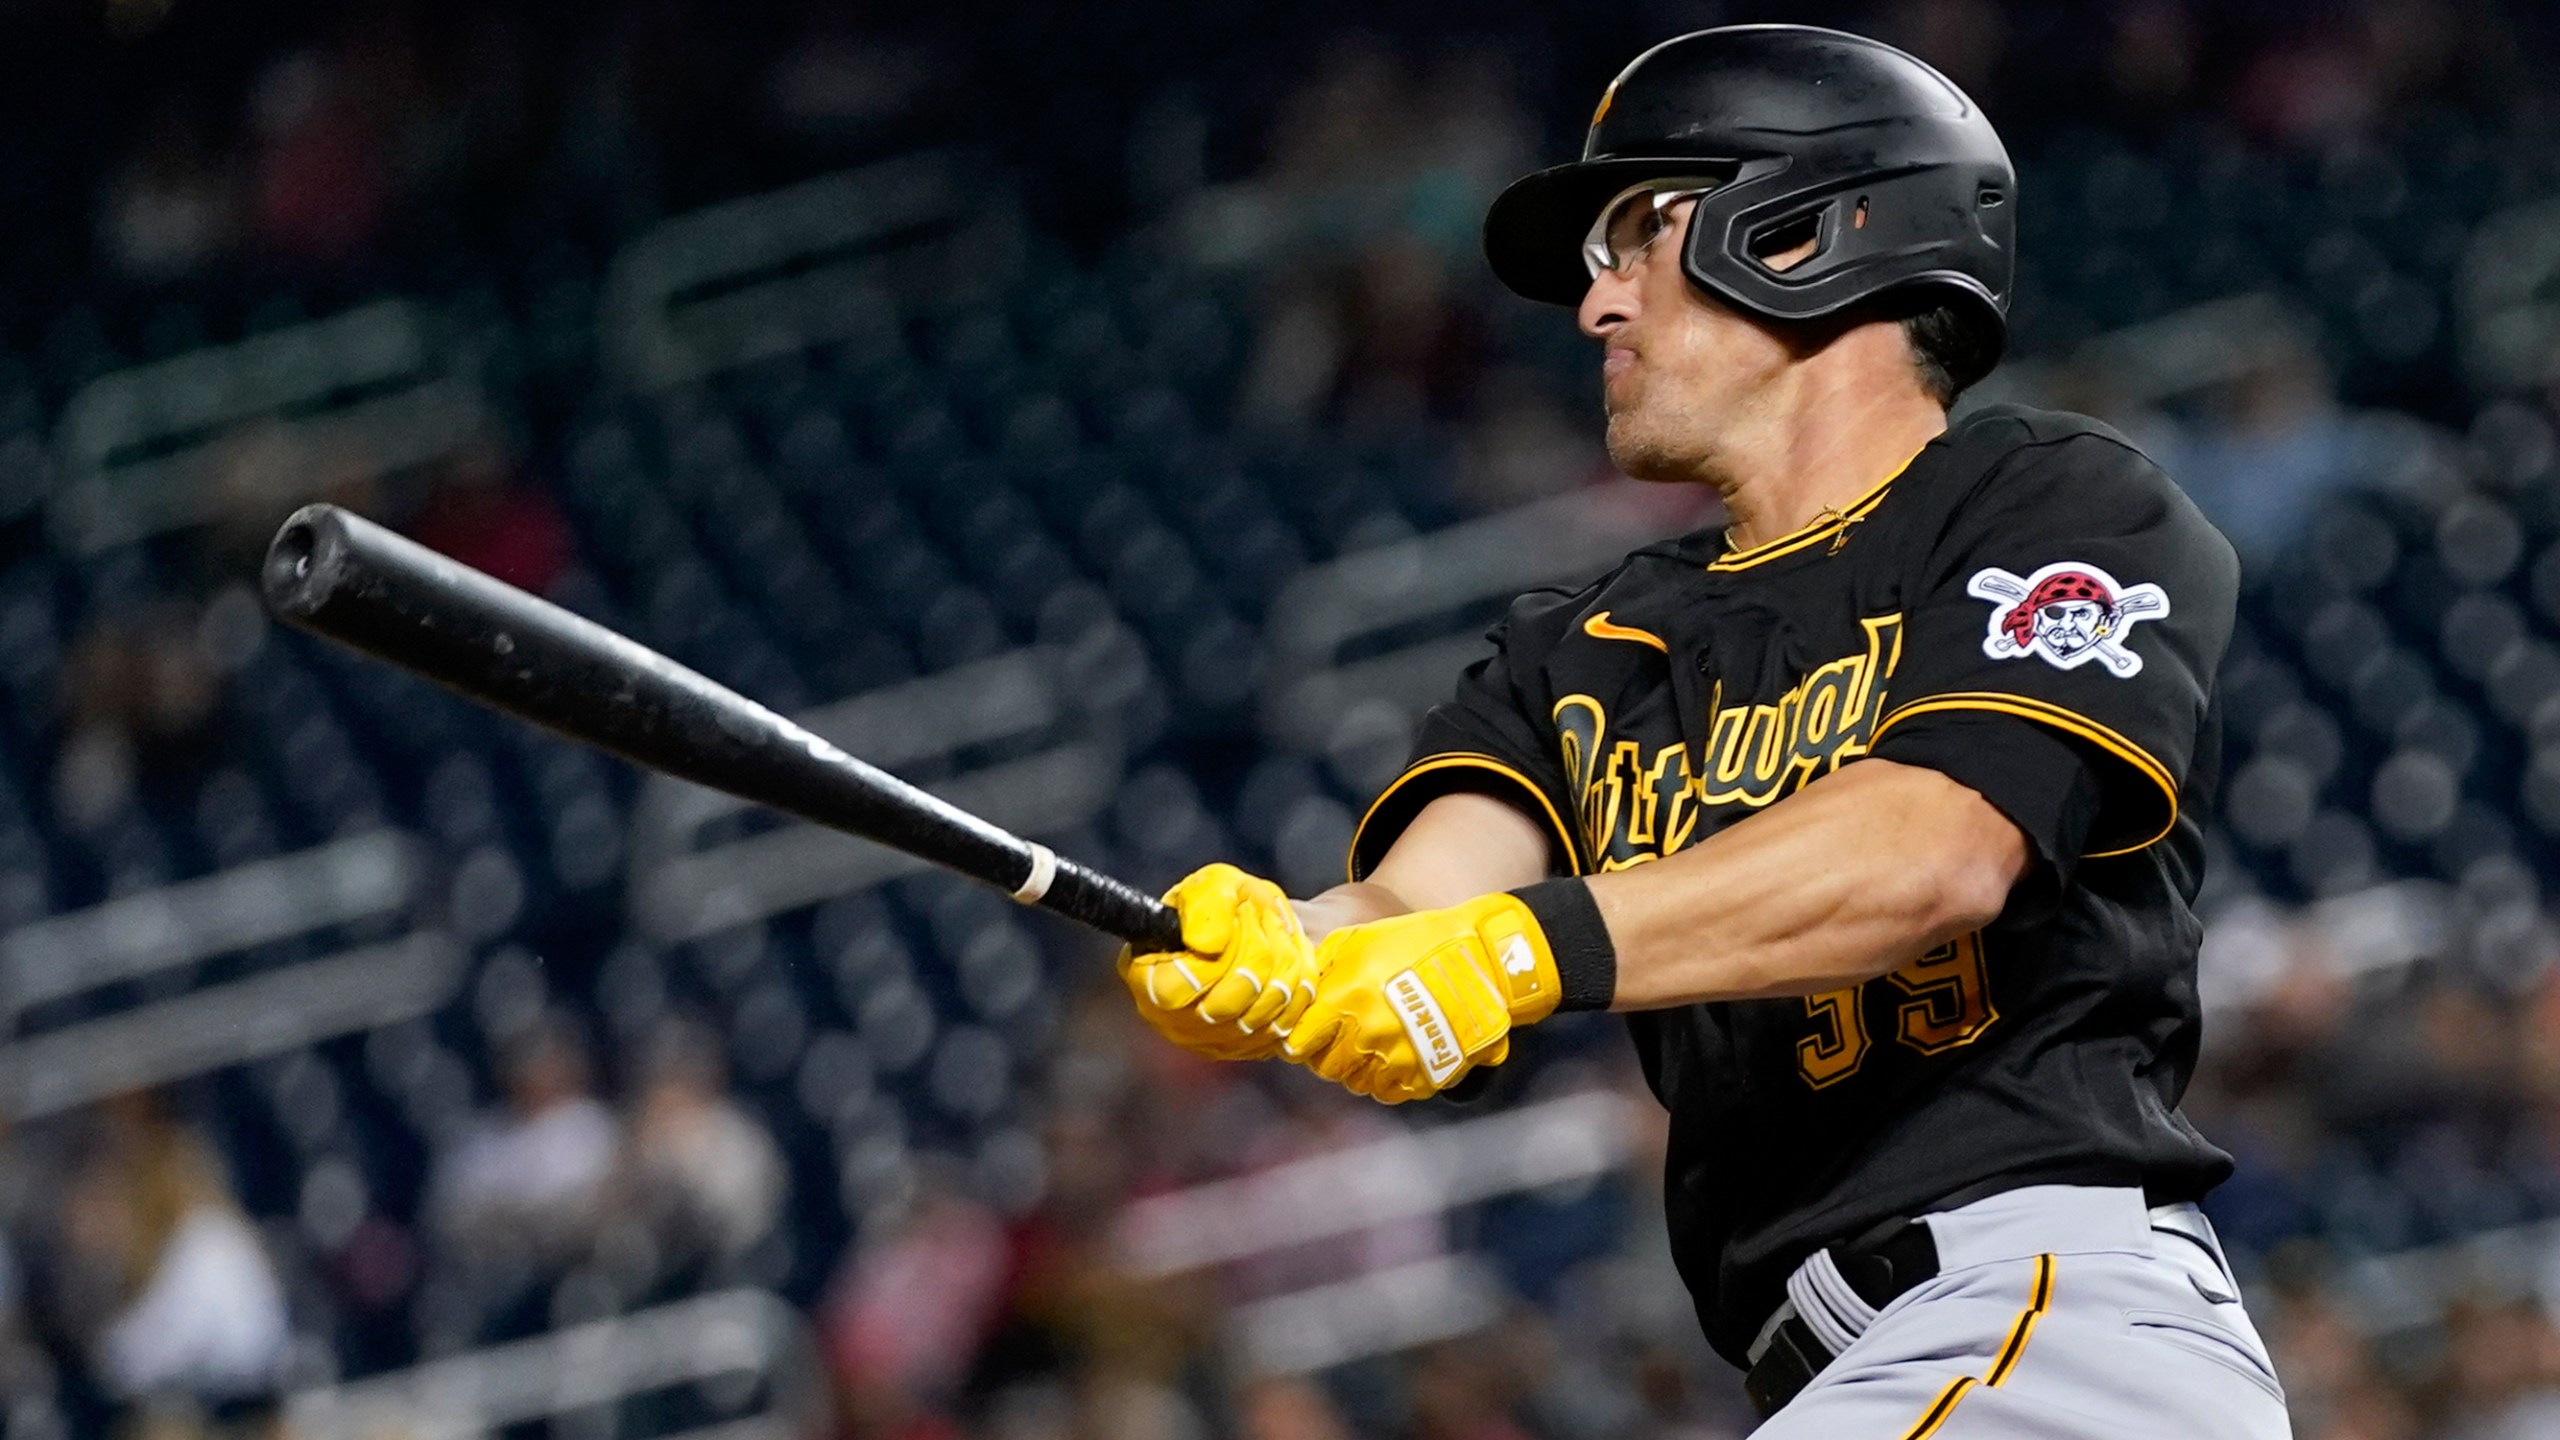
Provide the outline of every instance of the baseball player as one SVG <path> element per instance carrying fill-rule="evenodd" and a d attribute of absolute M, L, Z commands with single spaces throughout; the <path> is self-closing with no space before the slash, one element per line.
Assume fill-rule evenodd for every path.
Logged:
<path fill-rule="evenodd" d="M 1600 344 L 1611 456 L 1632 477 L 1715 487 L 1731 524 L 1640 550 L 1594 585 L 1520 597 L 1354 838 L 1351 883 L 1295 905 L 1269 882 L 1214 865 L 1175 888 L 1186 952 L 1124 957 L 1123 973 L 1148 1021 L 1181 1044 L 1226 1059 L 1278 1054 L 1388 1103 L 1433 1095 L 1507 1056 L 1514 1032 L 1560 1010 L 1620 1010 L 1671 1125 L 1666 1189 L 1674 1252 L 1711 1345 L 1741 1368 L 1767 1437 L 2276 1437 L 2289 1433 L 2280 1389 L 2198 1199 L 2231 1165 L 2177 1110 L 2196 1058 L 2201 819 L 2219 770 L 2216 673 L 2233 627 L 2237 566 L 2230 546 L 2124 437 L 2084 417 L 1994 405 L 1951 425 L 1947 405 L 1998 360 L 2013 266 L 2015 175 L 1996 132 L 1958 87 L 1913 57 L 1860 37 L 1789 25 L 1692 33 L 1640 55 L 1601 97 L 1581 160 L 1519 180 L 1491 208 L 1485 249 L 1498 278 L 1528 299 L 1571 305 Z"/>

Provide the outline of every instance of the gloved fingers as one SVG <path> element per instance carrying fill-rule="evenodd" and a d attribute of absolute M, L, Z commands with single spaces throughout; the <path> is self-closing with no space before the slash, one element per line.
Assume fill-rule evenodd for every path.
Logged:
<path fill-rule="evenodd" d="M 1235 1062 L 1265 1058 L 1268 1051 L 1255 1043 L 1260 1037 L 1217 1035 L 1196 1040 L 1187 1047 L 1206 1058 L 1225 1062 Z"/>
<path fill-rule="evenodd" d="M 1294 987 L 1282 980 L 1275 979 L 1266 982 L 1243 1011 L 1232 1023 L 1240 1030 L 1257 1033 L 1278 1033 L 1277 1023 L 1290 1004 Z"/>
<path fill-rule="evenodd" d="M 1191 1053 L 1213 1060 L 1226 1061 L 1263 1058 L 1277 1049 L 1277 1037 L 1247 1034 L 1229 1027 L 1205 1025 L 1189 1010 L 1159 1011 L 1142 1007 L 1140 1013 L 1151 1029 L 1168 1042 Z"/>
<path fill-rule="evenodd" d="M 1126 978 L 1131 988 L 1145 1005 L 1165 1010 L 1181 1010 L 1193 1005 L 1207 989 L 1209 981 L 1217 978 L 1214 973 L 1204 978 L 1201 971 L 1209 965 L 1195 957 L 1164 955 L 1139 958 Z"/>
<path fill-rule="evenodd" d="M 1213 894 L 1195 894 L 1176 902 L 1185 948 L 1192 953 L 1204 956 L 1221 955 L 1233 941 L 1237 919 L 1234 908 Z"/>
<path fill-rule="evenodd" d="M 1246 884 L 1255 878 L 1231 865 L 1213 864 L 1195 871 L 1169 890 L 1164 899 L 1180 913 L 1185 948 L 1200 955 L 1215 956 L 1224 952 L 1236 939 L 1239 918 L 1245 907 Z"/>
<path fill-rule="evenodd" d="M 1240 904 L 1236 912 L 1236 927 L 1230 938 L 1230 956 L 1250 960 L 1265 978 L 1315 970 L 1314 950 L 1288 901 L 1276 893 L 1270 900 Z"/>
<path fill-rule="evenodd" d="M 1383 1077 L 1377 1077 L 1368 1093 L 1371 1099 L 1386 1105 L 1399 1105 L 1427 1097 L 1437 1091 L 1425 1088 L 1417 1089 L 1409 1082 Z"/>
<path fill-rule="evenodd" d="M 1207 1053 L 1200 1048 L 1208 1036 L 1195 1026 L 1185 1025 L 1183 1012 L 1165 1012 L 1141 1007 L 1140 1014 L 1151 1030 L 1174 1046 L 1199 1053 Z"/>
<path fill-rule="evenodd" d="M 1347 1089 L 1368 1098 L 1375 1098 L 1379 1090 L 1390 1083 L 1396 1068 L 1388 1057 L 1371 1052 L 1360 1052 L 1352 1062 L 1343 1067 L 1339 1082 Z"/>
<path fill-rule="evenodd" d="M 1328 1077 L 1352 1093 L 1370 1097 L 1378 1074 L 1378 1057 L 1355 1052 L 1347 1064 L 1337 1067 L 1338 1073 Z"/>
<path fill-rule="evenodd" d="M 1346 1039 L 1340 1039 L 1305 1061 L 1306 1067 L 1320 1078 L 1338 1084 L 1346 1083 L 1349 1075 L 1363 1063 L 1365 1054 Z"/>
<path fill-rule="evenodd" d="M 1284 1034 L 1293 1031 L 1310 1011 L 1314 1001 L 1316 987 L 1312 981 L 1302 981 L 1284 988 L 1276 984 L 1269 988 L 1280 992 L 1280 1008 L 1266 1023 L 1268 1028 Z"/>
<path fill-rule="evenodd" d="M 1310 1007 L 1305 1018 L 1291 1032 L 1301 1055 L 1314 1057 L 1318 1051 L 1343 1051 L 1360 1055 L 1385 1056 L 1408 1052 L 1410 1047 L 1401 1027 L 1392 1016 L 1372 1016 L 1357 1008 L 1344 1006 L 1320 995 Z M 1310 1027 L 1319 1027 L 1311 1036 Z"/>
<path fill-rule="evenodd" d="M 1230 867 L 1225 867 L 1233 872 L 1233 878 L 1226 881 L 1236 909 L 1286 909 L 1288 904 L 1285 892 L 1273 881 Z"/>
<path fill-rule="evenodd" d="M 1310 1007 L 1288 1030 L 1281 1047 L 1284 1058 L 1312 1069 L 1350 1022 L 1350 1017 L 1342 1011 L 1319 1009 Z"/>
<path fill-rule="evenodd" d="M 1370 1077 L 1382 1065 L 1393 1063 L 1391 1058 L 1365 1046 L 1355 1032 L 1339 1037 L 1313 1069 L 1322 1077 L 1364 1094 Z"/>
<path fill-rule="evenodd" d="M 1223 975 L 1217 976 L 1193 1003 L 1192 1007 L 1202 1020 L 1214 1025 L 1231 1024 L 1246 1014 L 1267 989 L 1262 977 L 1241 965 L 1229 965 Z"/>
<path fill-rule="evenodd" d="M 1393 1105 L 1406 1103 L 1438 1093 L 1440 1087 L 1434 1084 L 1416 1066 L 1383 1061 L 1366 1076 L 1365 1090 L 1370 1098 L 1382 1104 Z"/>

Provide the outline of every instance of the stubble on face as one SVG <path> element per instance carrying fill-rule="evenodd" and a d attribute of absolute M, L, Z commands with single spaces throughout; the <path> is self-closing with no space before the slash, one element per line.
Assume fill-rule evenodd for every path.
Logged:
<path fill-rule="evenodd" d="M 1613 465 L 1624 475 L 1640 480 L 1663 483 L 1696 479 L 1701 457 L 1697 452 L 1704 431 L 1673 396 L 1647 392 L 1647 379 L 1640 368 L 1619 379 L 1606 395 L 1607 422 L 1604 443 Z M 1654 388 L 1658 391 L 1673 388 L 1667 385 Z"/>
<path fill-rule="evenodd" d="M 1609 340 L 1609 345 L 1630 350 L 1633 362 L 1604 377 L 1605 446 L 1615 467 L 1633 479 L 1663 483 L 1700 482 L 1718 485 L 1725 447 L 1740 431 L 1751 428 L 1769 399 L 1763 392 L 1785 367 L 1789 354 L 1782 340 L 1743 316 L 1691 287 L 1674 262 L 1665 273 L 1649 273 L 1644 317 Z"/>
<path fill-rule="evenodd" d="M 1747 322 L 1706 299 L 1682 293 L 1677 306 L 1657 307 L 1641 338 L 1628 337 L 1637 350 L 1637 361 L 1603 391 L 1607 418 L 1605 444 L 1614 465 L 1630 478 L 1659 483 L 1719 483 L 1724 440 L 1756 409 L 1758 385 L 1774 359 L 1770 342 Z"/>

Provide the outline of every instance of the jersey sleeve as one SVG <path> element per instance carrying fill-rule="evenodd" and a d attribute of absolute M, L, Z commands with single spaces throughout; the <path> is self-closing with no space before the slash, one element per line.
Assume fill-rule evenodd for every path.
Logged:
<path fill-rule="evenodd" d="M 1987 796 L 2058 863 L 2137 852 L 2166 835 L 2174 824 L 2207 718 L 2211 687 L 2234 628 L 2239 566 L 2230 545 L 2145 456 L 2111 435 L 2081 432 L 2018 447 L 1958 504 L 1922 560 L 1906 614 L 1905 649 L 1869 753 L 1938 769 Z M 2030 731 L 2067 738 L 2096 782 L 2092 797 L 2047 744 L 2023 740 Z"/>
<path fill-rule="evenodd" d="M 1494 651 L 1464 671 L 1451 698 L 1426 712 L 1408 765 L 1367 810 L 1355 832 L 1348 859 L 1351 879 L 1366 877 L 1429 801 L 1454 792 L 1481 793 L 1505 802 L 1531 820 L 1548 839 L 1551 867 L 1559 873 L 1580 873 L 1584 867 L 1571 819 L 1575 810 L 1553 737 L 1552 706 L 1542 664 L 1576 598 L 1554 590 L 1523 596 L 1487 634 Z"/>

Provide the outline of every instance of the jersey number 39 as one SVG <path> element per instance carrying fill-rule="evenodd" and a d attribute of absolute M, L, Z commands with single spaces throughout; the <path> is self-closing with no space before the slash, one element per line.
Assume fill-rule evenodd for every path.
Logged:
<path fill-rule="evenodd" d="M 1895 1039 L 1926 1056 L 1969 1044 L 1999 1018 L 1990 1000 L 1979 934 L 1968 935 L 1917 958 L 1884 977 L 1905 996 L 1894 1009 Z M 1800 1075 L 1815 1090 L 1827 1087 L 1857 1072 L 1871 1044 L 1864 1008 L 1864 985 L 1807 996 L 1805 1004 L 1818 1029 L 1797 1044 Z"/>

